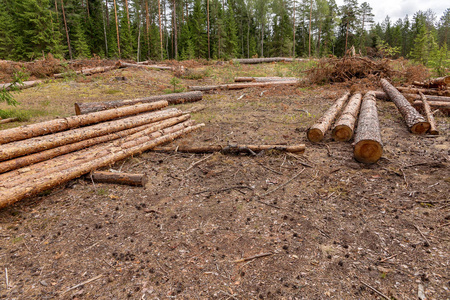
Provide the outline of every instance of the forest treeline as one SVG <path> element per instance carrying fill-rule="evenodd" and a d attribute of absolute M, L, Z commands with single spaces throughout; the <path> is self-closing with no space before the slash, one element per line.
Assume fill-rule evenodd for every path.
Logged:
<path fill-rule="evenodd" d="M 272 56 L 321 57 L 330 55 L 341 56 L 353 45 L 357 53 L 365 55 L 397 57 L 401 56 L 414 59 L 427 65 L 448 63 L 450 44 L 450 9 L 446 10 L 443 16 L 438 19 L 433 11 L 419 11 L 412 15 L 393 21 L 388 17 L 381 23 L 374 24 L 372 9 L 367 2 L 359 4 L 357 0 L 346 0 L 343 6 L 337 6 L 334 0 L 1 0 L 0 5 L 0 59 L 31 60 L 49 53 L 58 58 L 89 58 L 95 56 L 103 58 L 128 58 L 136 60 L 157 59 L 186 59 L 201 58 L 228 59 L 236 57 L 267 57 Z"/>

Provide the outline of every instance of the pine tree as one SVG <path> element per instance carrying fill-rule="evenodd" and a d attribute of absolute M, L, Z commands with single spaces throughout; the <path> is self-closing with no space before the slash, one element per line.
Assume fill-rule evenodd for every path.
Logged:
<path fill-rule="evenodd" d="M 14 24 L 12 18 L 11 13 L 6 2 L 0 2 L 0 59 L 5 59 L 9 58 L 14 45 L 13 41 L 13 37 L 12 33 Z"/>
<path fill-rule="evenodd" d="M 194 5 L 192 16 L 189 18 L 191 39 L 194 49 L 195 57 L 200 58 L 205 58 L 207 55 L 207 45 L 206 22 L 206 18 L 201 1 L 202 0 L 195 0 Z"/>
<path fill-rule="evenodd" d="M 74 30 L 74 38 L 72 43 L 75 53 L 75 57 L 78 58 L 90 58 L 91 56 L 90 50 L 87 42 L 83 26 L 82 25 L 81 20 L 77 20 L 79 21 L 75 23 Z"/>

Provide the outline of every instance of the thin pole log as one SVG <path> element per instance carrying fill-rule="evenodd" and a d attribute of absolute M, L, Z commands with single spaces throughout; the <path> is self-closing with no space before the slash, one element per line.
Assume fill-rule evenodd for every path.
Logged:
<path fill-rule="evenodd" d="M 287 81 L 291 80 L 294 81 L 298 81 L 298 78 L 294 77 L 235 77 L 234 81 L 237 82 L 266 82 L 283 81 Z"/>
<path fill-rule="evenodd" d="M 439 111 L 443 113 L 445 116 L 449 116 L 450 114 L 450 103 L 448 102 L 428 101 L 429 104 L 431 109 L 434 110 L 439 109 Z M 418 100 L 420 101 L 416 101 L 413 103 L 413 107 L 419 110 L 421 110 L 423 109 L 423 105 L 422 101 Z"/>
<path fill-rule="evenodd" d="M 30 88 L 36 86 L 44 81 L 40 80 L 35 80 L 33 81 L 23 81 L 22 84 L 17 84 L 13 87 L 15 88 L 11 88 L 11 83 L 0 84 L 0 90 L 4 89 L 7 90 L 16 89 L 20 90 Z"/>
<path fill-rule="evenodd" d="M 282 62 L 286 62 L 301 61 L 305 61 L 308 59 L 301 59 L 297 58 L 295 59 L 287 57 L 269 57 L 267 58 L 253 58 L 237 59 L 233 59 L 232 61 L 235 65 L 236 63 L 243 64 L 258 64 L 263 63 Z"/>
<path fill-rule="evenodd" d="M 436 90 L 430 89 L 416 88 L 400 87 L 396 87 L 398 91 L 403 92 L 401 93 L 418 94 L 421 92 L 424 94 L 429 95 L 443 96 L 450 97 L 450 90 Z"/>
<path fill-rule="evenodd" d="M 5 144 L 0 148 L 0 161 L 2 161 L 29 154 L 34 153 L 77 142 L 87 139 L 101 136 L 115 132 L 159 121 L 173 117 L 181 116 L 182 112 L 176 109 L 169 109 L 169 110 L 153 112 L 148 113 L 117 120 L 97 124 L 43 136 L 36 137 L 25 140 L 18 141 Z"/>
<path fill-rule="evenodd" d="M 308 129 L 307 133 L 307 137 L 309 141 L 314 142 L 319 142 L 323 139 L 325 134 L 330 127 L 337 116 L 344 106 L 346 102 L 350 95 L 347 91 L 343 96 L 336 100 L 336 101 L 312 127 Z"/>
<path fill-rule="evenodd" d="M 8 118 L 4 119 L 0 119 L 0 124 L 11 123 L 9 122 L 14 122 L 18 121 L 18 118 Z"/>
<path fill-rule="evenodd" d="M 84 140 L 74 143 L 54 148 L 40 152 L 17 158 L 1 162 L 0 163 L 0 174 L 44 161 L 69 153 L 90 147 L 99 144 L 127 137 L 134 134 L 145 130 L 152 127 L 156 130 L 177 124 L 178 123 L 183 122 L 189 119 L 190 115 L 183 115 L 178 117 L 172 118 L 162 121 L 148 124 L 124 130 L 101 136 L 94 138 Z"/>
<path fill-rule="evenodd" d="M 419 82 L 415 81 L 414 80 L 413 85 L 420 86 L 426 88 L 436 88 L 450 86 L 450 75 L 448 76 L 447 76 L 431 79 L 425 82 Z"/>
<path fill-rule="evenodd" d="M 365 94 L 362 102 L 360 115 L 355 136 L 354 151 L 354 156 L 357 161 L 368 164 L 376 163 L 381 157 L 383 150 L 378 117 L 375 94 L 369 92 Z"/>
<path fill-rule="evenodd" d="M 427 120 L 430 124 L 430 126 L 429 133 L 433 135 L 439 135 L 439 131 L 436 128 L 436 126 L 433 114 L 431 113 L 431 109 L 426 97 L 424 94 L 420 93 L 421 99 L 424 109 Z"/>
<path fill-rule="evenodd" d="M 426 96 L 428 101 L 431 102 L 437 101 L 440 102 L 450 102 L 450 97 L 441 96 L 429 95 L 424 95 Z M 413 94 L 403 93 L 403 95 L 408 101 L 412 101 L 421 100 L 421 98 L 419 94 Z M 390 101 L 390 100 L 389 96 L 385 93 L 380 91 L 373 91 L 373 93 L 375 93 L 376 98 L 382 100 Z"/>
<path fill-rule="evenodd" d="M 256 152 L 273 150 L 284 151 L 292 153 L 303 153 L 305 150 L 305 145 L 301 144 L 289 146 L 283 145 L 229 145 L 225 146 L 219 145 L 197 146 L 193 146 L 159 147 L 154 149 L 153 151 L 158 152 L 172 152 L 195 153 L 204 153 L 221 152 L 226 153 L 247 152 L 251 151 Z"/>
<path fill-rule="evenodd" d="M 44 173 L 56 172 L 78 165 L 86 161 L 90 161 L 114 152 L 114 149 L 123 149 L 133 147 L 150 139 L 159 137 L 159 136 L 181 130 L 194 124 L 192 120 L 184 122 L 170 125 L 169 121 L 164 121 L 153 126 L 147 127 L 136 133 L 105 144 L 100 144 L 95 146 L 71 153 L 56 157 L 52 159 L 9 172 L 0 175 L 1 182 L 0 187 L 12 187 L 27 182 L 31 182 L 37 177 Z"/>
<path fill-rule="evenodd" d="M 362 98 L 362 94 L 358 93 L 352 96 L 342 114 L 336 123 L 332 131 L 332 136 L 335 141 L 348 141 L 352 138 L 356 122 L 359 112 L 361 104 Z"/>
<path fill-rule="evenodd" d="M 430 125 L 420 113 L 413 107 L 411 105 L 403 95 L 385 79 L 381 79 L 381 84 L 384 90 L 397 107 L 400 112 L 405 120 L 407 126 L 411 132 L 417 134 L 421 134 L 425 133 L 430 129 Z"/>
<path fill-rule="evenodd" d="M 133 105 L 141 103 L 150 103 L 163 100 L 167 101 L 170 104 L 180 104 L 188 102 L 194 102 L 202 100 L 202 92 L 198 91 L 192 91 L 194 92 L 177 93 L 162 95 L 153 96 L 141 98 L 126 100 L 120 100 L 100 102 L 75 103 L 75 111 L 77 115 L 84 114 L 115 108 L 129 105 Z"/>
<path fill-rule="evenodd" d="M 126 149 L 121 149 L 99 158 L 85 162 L 74 167 L 50 174 L 44 174 L 31 183 L 28 182 L 21 185 L 6 189 L 0 188 L 0 208 L 2 208 L 12 204 L 26 197 L 28 197 L 83 175 L 95 169 L 106 166 L 130 156 L 146 151 L 164 143 L 170 142 L 179 137 L 202 127 L 205 124 L 199 124 L 201 125 L 192 126 L 176 132 L 158 137 L 133 147 Z"/>
<path fill-rule="evenodd" d="M 122 68 L 132 67 L 139 68 L 150 69 L 169 70 L 174 70 L 174 68 L 169 66 L 153 65 L 148 65 L 138 64 L 128 63 L 121 61 L 119 61 L 119 67 Z"/>
<path fill-rule="evenodd" d="M 89 114 L 58 119 L 48 121 L 4 130 L 0 131 L 0 144 L 4 144 L 10 142 L 22 140 L 34 137 L 57 132 L 106 121 L 150 111 L 162 108 L 168 105 L 168 101 L 157 101 L 159 102 L 140 104 L 131 106 L 127 106 Z"/>
<path fill-rule="evenodd" d="M 87 76 L 99 73 L 103 73 L 114 69 L 116 69 L 119 67 L 116 63 L 116 65 L 112 66 L 99 67 L 86 69 L 75 71 L 76 74 L 82 74 Z M 67 72 L 63 73 L 57 73 L 53 75 L 56 78 L 62 78 L 68 74 Z"/>
<path fill-rule="evenodd" d="M 90 173 L 92 174 L 86 179 L 91 179 L 95 182 L 102 183 L 108 183 L 128 185 L 135 186 L 145 186 L 148 181 L 148 177 L 144 174 L 120 173 L 115 172 L 99 171 L 95 171 Z"/>
<path fill-rule="evenodd" d="M 291 81 L 293 80 L 289 81 L 285 81 L 265 82 L 255 82 L 247 83 L 225 84 L 221 85 L 205 86 L 189 86 L 188 88 L 193 91 L 201 91 L 222 90 L 231 90 L 248 88 L 257 87 L 279 86 L 288 85 L 295 85 L 299 83 L 296 81 Z"/>

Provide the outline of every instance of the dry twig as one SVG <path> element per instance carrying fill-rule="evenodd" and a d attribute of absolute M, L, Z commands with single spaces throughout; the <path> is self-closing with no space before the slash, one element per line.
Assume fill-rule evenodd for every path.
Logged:
<path fill-rule="evenodd" d="M 245 262 L 259 258 L 260 258 L 273 255 L 273 253 L 269 252 L 268 253 L 264 253 L 248 257 L 233 261 L 235 263 Z"/>
<path fill-rule="evenodd" d="M 104 276 L 102 275 L 104 274 L 101 274 L 97 276 L 85 281 L 74 286 L 70 288 L 69 288 L 60 294 L 63 295 L 68 292 L 72 290 L 77 288 L 94 281 Z"/>
<path fill-rule="evenodd" d="M 387 300 L 390 300 L 390 298 L 379 291 L 373 287 L 366 283 L 362 281 L 361 282 L 362 284 L 369 288 L 380 296 Z"/>

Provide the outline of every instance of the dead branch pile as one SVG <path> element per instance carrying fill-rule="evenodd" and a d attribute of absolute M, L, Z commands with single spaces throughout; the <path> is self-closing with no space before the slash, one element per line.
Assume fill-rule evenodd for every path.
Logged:
<path fill-rule="evenodd" d="M 308 71 L 308 78 L 311 83 L 322 84 L 320 83 L 339 82 L 343 82 L 351 80 L 355 78 L 360 79 L 358 78 L 374 77 L 378 78 L 385 77 L 393 77 L 391 76 L 402 74 L 391 67 L 388 60 L 374 61 L 368 58 L 355 56 L 357 57 L 345 57 L 340 59 L 336 58 L 324 58 L 319 61 L 316 67 L 313 68 Z"/>
<path fill-rule="evenodd" d="M 188 114 L 184 114 L 178 109 L 158 110 L 168 105 L 167 101 L 157 102 L 117 108 L 84 115 L 69 117 L 0 131 L 0 204 L 0 208 L 10 205 L 22 199 L 36 194 L 88 173 L 96 169 L 107 166 L 125 158 L 148 150 L 162 144 L 167 143 L 204 125 L 195 125 Z"/>

